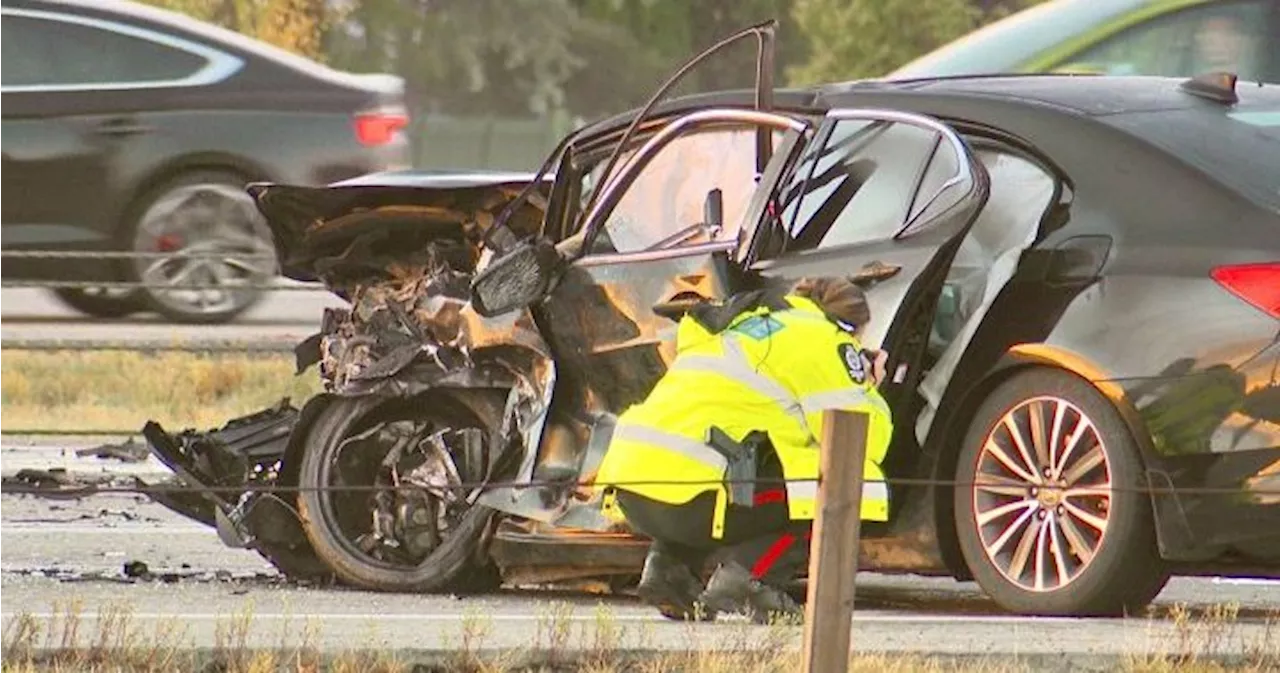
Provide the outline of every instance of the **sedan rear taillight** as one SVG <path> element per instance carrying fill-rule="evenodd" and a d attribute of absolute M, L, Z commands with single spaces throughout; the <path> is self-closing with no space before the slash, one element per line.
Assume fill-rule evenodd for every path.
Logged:
<path fill-rule="evenodd" d="M 378 146 L 388 144 L 394 140 L 398 132 L 407 126 L 409 120 L 407 114 L 398 110 L 378 110 L 358 113 L 354 119 L 354 127 L 357 140 L 362 144 L 368 146 Z"/>
<path fill-rule="evenodd" d="M 1211 273 L 1213 279 L 1232 293 L 1276 319 L 1280 319 L 1280 262 L 1270 262 L 1224 266 L 1215 268 Z"/>

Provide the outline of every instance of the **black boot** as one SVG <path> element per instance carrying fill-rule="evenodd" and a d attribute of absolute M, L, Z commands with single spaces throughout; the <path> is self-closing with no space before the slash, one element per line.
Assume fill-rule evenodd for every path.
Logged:
<path fill-rule="evenodd" d="M 697 604 L 703 586 L 691 569 L 682 561 L 658 550 L 656 546 L 651 546 L 645 561 L 637 591 L 643 601 L 658 608 L 664 617 L 675 620 L 692 621 L 709 621 L 715 619 L 715 613 Z"/>
<path fill-rule="evenodd" d="M 717 612 L 744 613 L 755 623 L 766 624 L 776 621 L 803 620 L 803 610 L 787 593 L 752 577 L 751 573 L 733 561 L 725 561 L 715 571 L 700 599 L 708 610 Z"/>

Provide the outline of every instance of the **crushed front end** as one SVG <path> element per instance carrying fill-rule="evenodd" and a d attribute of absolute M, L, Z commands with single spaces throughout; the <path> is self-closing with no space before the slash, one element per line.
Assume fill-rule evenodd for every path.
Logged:
<path fill-rule="evenodd" d="M 285 575 L 297 579 L 324 580 L 332 574 L 313 551 L 300 524 L 296 493 L 296 460 L 312 417 L 333 396 L 377 395 L 404 398 L 435 387 L 509 387 L 508 412 L 492 421 L 494 432 L 532 436 L 541 430 L 535 421 L 545 410 L 545 391 L 550 388 L 548 359 L 535 356 L 546 349 L 527 315 L 486 321 L 468 310 L 470 279 L 483 252 L 483 232 L 496 215 L 528 184 L 531 174 L 377 174 L 321 188 L 257 184 L 249 188 L 272 229 L 283 275 L 297 280 L 321 282 L 350 306 L 325 310 L 319 331 L 296 346 L 295 356 L 298 375 L 317 365 L 324 392 L 297 409 L 288 400 L 207 431 L 170 432 L 152 420 L 142 430 L 151 452 L 174 472 L 173 482 L 181 486 L 149 484 L 152 499 L 176 512 L 215 528 L 226 545 L 255 549 Z M 517 233 L 532 231 L 541 223 L 541 198 L 532 198 L 507 223 Z"/>

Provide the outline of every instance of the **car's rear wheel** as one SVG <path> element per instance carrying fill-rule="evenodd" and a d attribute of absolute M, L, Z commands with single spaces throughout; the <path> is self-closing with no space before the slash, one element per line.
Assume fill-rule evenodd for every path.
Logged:
<path fill-rule="evenodd" d="M 954 503 L 959 544 L 976 582 L 1003 608 L 1020 613 L 1050 615 L 1112 615 L 1136 613 L 1152 601 L 1170 577 L 1158 553 L 1150 497 L 1138 488 L 1145 482 L 1137 446 L 1114 406 L 1089 383 L 1063 370 L 1037 369 L 1018 374 L 996 388 L 979 409 L 965 439 L 958 462 Z"/>
<path fill-rule="evenodd" d="M 129 244 L 133 252 L 154 256 L 137 258 L 129 264 L 130 279 L 145 284 L 140 293 L 148 306 L 171 321 L 187 323 L 219 323 L 229 321 L 255 305 L 264 295 L 264 288 L 277 274 L 270 231 L 244 187 L 244 179 L 223 171 L 198 171 L 183 174 L 149 193 L 134 211 Z"/>
<path fill-rule="evenodd" d="M 134 290 L 115 290 L 108 288 L 57 288 L 52 291 L 55 297 L 68 307 L 90 316 L 100 318 L 119 318 L 127 316 L 144 309 L 145 303 Z"/>

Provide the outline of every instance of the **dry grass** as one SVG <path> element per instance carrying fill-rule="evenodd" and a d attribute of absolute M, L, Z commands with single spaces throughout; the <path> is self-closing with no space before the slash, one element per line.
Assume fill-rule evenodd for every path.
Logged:
<path fill-rule="evenodd" d="M 3 671 L 216 671 L 224 673 L 310 672 L 314 671 L 400 673 L 456 670 L 469 673 L 559 672 L 604 673 L 754 673 L 799 671 L 798 629 L 788 625 L 762 629 L 745 625 L 717 628 L 716 650 L 707 648 L 709 631 L 696 623 L 684 627 L 684 642 L 654 643 L 651 624 L 629 628 L 618 623 L 607 606 L 597 606 L 591 620 L 573 620 L 573 607 L 563 602 L 544 606 L 538 616 L 535 641 L 522 649 L 497 651 L 484 647 L 495 626 L 485 614 L 472 610 L 464 613 L 456 630 L 446 638 L 446 654 L 427 661 L 410 661 L 372 644 L 369 649 L 322 656 L 317 644 L 319 625 L 309 619 L 299 628 L 286 619 L 277 645 L 265 648 L 256 638 L 252 604 L 217 624 L 213 650 L 197 653 L 183 626 L 172 622 L 159 623 L 151 633 L 137 625 L 127 607 L 103 607 L 90 631 L 79 603 L 55 605 L 52 618 L 41 620 L 24 613 L 10 620 L 3 632 Z M 1255 643 L 1236 643 L 1243 654 L 1227 665 L 1213 659 L 1227 653 L 1236 612 L 1228 606 L 1197 616 L 1180 607 L 1171 611 L 1172 639 L 1152 644 L 1165 654 L 1134 656 L 1113 669 L 1135 673 L 1206 673 L 1231 670 L 1258 672 L 1280 670 L 1280 646 L 1269 632 Z M 850 672 L 999 673 L 1034 670 L 1033 666 L 997 659 L 968 663 L 909 655 L 855 654 L 850 659 Z M 656 644 L 674 652 L 654 655 Z M 369 633 L 369 643 L 377 642 L 377 633 Z"/>
<path fill-rule="evenodd" d="M 114 351 L 64 351 L 48 352 L 10 351 L 0 360 L 0 409 L 5 429 L 43 428 L 61 431 L 103 429 L 137 431 L 147 419 L 155 419 L 170 429 L 217 427 L 232 417 L 261 409 L 287 396 L 299 403 L 321 389 L 315 369 L 294 377 L 292 354 L 249 355 L 245 354 L 145 353 Z"/>

